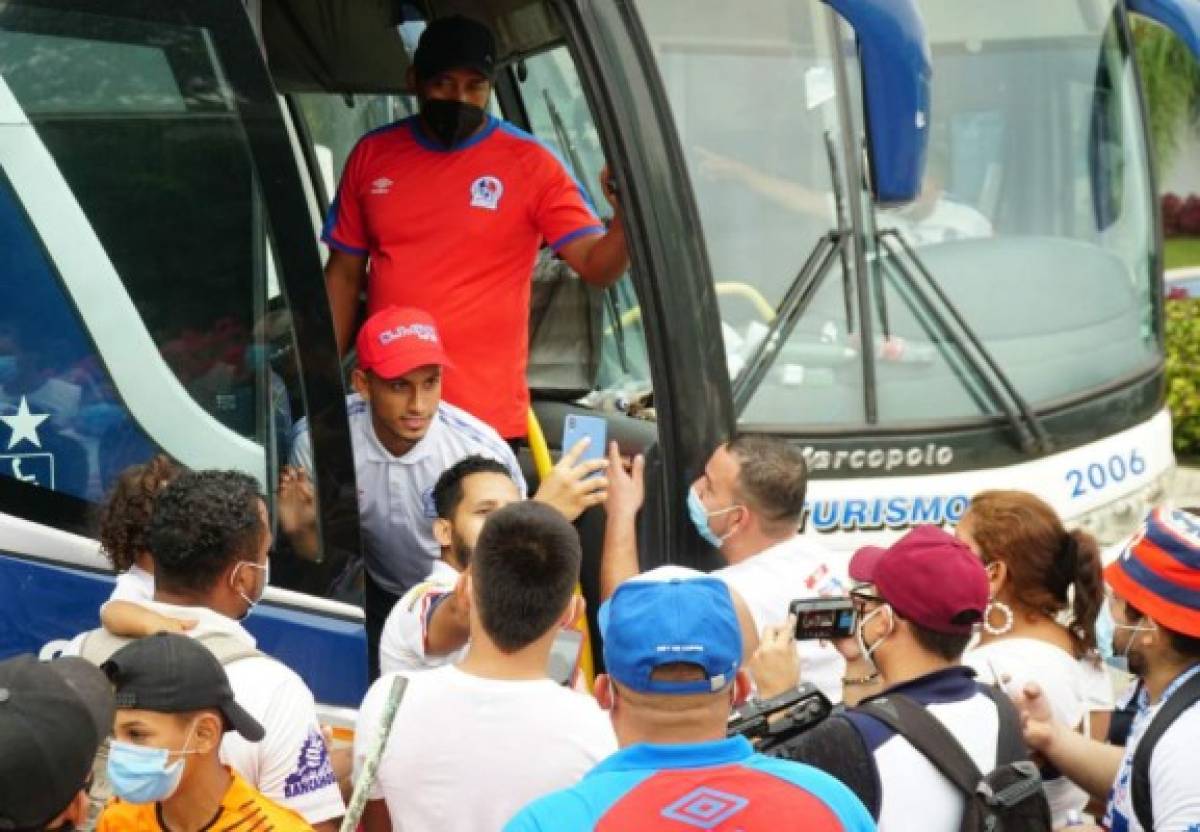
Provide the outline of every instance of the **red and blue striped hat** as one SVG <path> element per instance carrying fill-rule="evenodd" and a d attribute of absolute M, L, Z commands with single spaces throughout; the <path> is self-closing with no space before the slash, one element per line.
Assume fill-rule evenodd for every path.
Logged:
<path fill-rule="evenodd" d="M 1200 518 L 1185 512 L 1169 508 L 1158 508 L 1151 513 L 1142 528 L 1117 559 L 1107 566 L 1104 573 L 1106 581 L 1121 597 L 1139 611 L 1168 629 L 1187 636 L 1200 637 Z"/>

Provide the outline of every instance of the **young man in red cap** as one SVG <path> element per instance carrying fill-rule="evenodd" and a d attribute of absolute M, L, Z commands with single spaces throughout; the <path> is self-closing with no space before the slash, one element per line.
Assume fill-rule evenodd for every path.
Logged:
<path fill-rule="evenodd" d="M 1110 593 L 1109 605 L 1115 624 L 1115 653 L 1128 656 L 1130 671 L 1142 681 L 1136 700 L 1137 709 L 1125 748 L 1099 743 L 1052 720 L 1049 705 L 1035 685 L 1031 684 L 1017 699 L 1026 717 L 1025 740 L 1062 773 L 1097 798 L 1109 801 L 1103 828 L 1116 832 L 1195 832 L 1200 829 L 1200 779 L 1196 772 L 1196 750 L 1200 745 L 1200 519 L 1190 513 L 1169 509 L 1156 509 L 1122 554 L 1104 570 Z"/>
<path fill-rule="evenodd" d="M 398 599 L 430 574 L 441 552 L 432 530 L 436 512 L 431 493 L 442 472 L 470 454 L 492 458 L 506 465 L 523 498 L 527 487 L 513 451 L 494 429 L 464 410 L 442 400 L 443 371 L 451 365 L 434 318 L 422 310 L 390 306 L 379 311 L 366 320 L 357 337 L 358 364 L 350 378 L 355 391 L 347 400 L 364 550 L 366 631 L 371 678 L 378 676 L 378 646 L 384 622 Z M 317 553 L 317 527 L 313 504 L 296 499 L 314 469 L 306 419 L 298 424 L 292 440 L 291 469 L 285 471 L 281 488 L 281 525 L 299 555 L 313 558 Z M 607 479 L 585 477 L 607 464 L 599 461 L 575 465 L 583 448 L 573 449 L 541 486 L 536 499 L 552 504 L 571 519 L 587 507 L 604 501 Z"/>
<path fill-rule="evenodd" d="M 999 707 L 1012 707 L 996 693 L 985 690 L 959 662 L 988 603 L 988 581 L 982 562 L 965 544 L 935 526 L 920 526 L 886 549 L 867 547 L 856 552 L 849 565 L 850 577 L 860 584 L 850 593 L 859 613 L 855 638 L 859 652 L 882 677 L 884 692 L 815 727 L 790 748 L 788 757 L 820 767 L 841 779 L 864 801 L 884 831 L 920 828 L 929 832 L 958 832 L 965 808 L 965 797 L 909 740 L 860 708 L 881 697 L 902 696 L 924 708 L 952 734 L 981 772 L 991 772 L 1002 761 L 998 750 L 1008 745 L 1020 746 L 1019 728 L 1002 737 Z"/>
<path fill-rule="evenodd" d="M 367 134 L 350 154 L 322 236 L 330 249 L 325 279 L 341 353 L 348 347 L 362 289 L 366 285 L 368 315 L 392 304 L 423 307 L 439 320 L 456 365 L 445 373 L 445 397 L 495 427 L 506 439 L 525 436 L 529 396 L 525 380 L 531 276 L 540 244 L 544 241 L 588 283 L 605 287 L 619 278 L 629 263 L 619 209 L 607 231 L 585 199 L 579 185 L 554 154 L 532 136 L 486 113 L 498 60 L 493 34 L 485 25 L 458 15 L 434 20 L 421 35 L 408 79 L 419 103 L 420 114 Z M 603 172 L 600 179 L 611 204 L 617 206 Z"/>

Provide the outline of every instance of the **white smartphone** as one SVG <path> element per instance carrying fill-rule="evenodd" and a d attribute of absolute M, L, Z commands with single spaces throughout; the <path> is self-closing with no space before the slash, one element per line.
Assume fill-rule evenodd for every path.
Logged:
<path fill-rule="evenodd" d="M 578 669 L 584 638 L 582 631 L 571 628 L 561 628 L 558 633 L 552 645 L 547 668 L 547 675 L 560 685 L 573 686 Z"/>

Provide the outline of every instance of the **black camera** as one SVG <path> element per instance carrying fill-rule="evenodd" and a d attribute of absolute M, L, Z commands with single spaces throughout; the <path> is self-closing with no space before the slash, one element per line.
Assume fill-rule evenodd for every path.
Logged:
<path fill-rule="evenodd" d="M 799 599 L 791 601 L 789 612 L 796 616 L 795 640 L 836 639 L 853 636 L 857 625 L 857 612 L 849 598 L 843 597 Z"/>
<path fill-rule="evenodd" d="M 785 751 L 791 741 L 829 716 L 833 708 L 827 698 L 813 685 L 804 683 L 797 688 L 765 701 L 748 703 L 734 713 L 728 725 L 727 733 L 730 737 L 740 735 L 751 741 L 760 753 L 776 756 L 786 756 Z"/>

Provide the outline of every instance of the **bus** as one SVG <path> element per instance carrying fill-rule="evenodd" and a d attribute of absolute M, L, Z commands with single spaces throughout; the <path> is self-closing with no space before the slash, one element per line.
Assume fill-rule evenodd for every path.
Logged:
<path fill-rule="evenodd" d="M 1163 386 L 1162 249 L 1143 101 L 1131 48 L 1130 13 L 1145 13 L 1200 47 L 1200 17 L 1188 0 L 756 0 L 752 9 L 722 0 L 395 0 L 387 3 L 232 0 L 0 0 L 0 494 L 0 655 L 53 651 L 62 640 L 93 626 L 112 579 L 93 537 L 93 515 L 118 471 L 161 450 L 191 468 L 238 468 L 260 480 L 274 518 L 276 483 L 296 421 L 310 423 L 323 558 L 314 564 L 272 552 L 272 587 L 246 623 L 264 648 L 298 670 L 330 713 L 357 705 L 367 684 L 361 611 L 342 577 L 359 556 L 357 501 L 344 401 L 346 386 L 324 293 L 320 229 L 344 162 L 359 135 L 416 111 L 404 75 L 424 20 L 462 12 L 491 24 L 503 57 L 492 108 L 557 151 L 586 188 L 609 162 L 623 203 L 632 267 L 611 290 L 588 291 L 547 260 L 536 269 L 529 380 L 538 424 L 554 448 L 569 413 L 600 413 L 625 453 L 647 453 L 647 504 L 638 523 L 643 564 L 715 565 L 714 554 L 689 525 L 683 497 L 712 449 L 737 431 L 785 436 L 805 453 L 812 476 L 802 532 L 815 545 L 846 553 L 920 523 L 954 523 L 980 488 L 1028 488 L 1108 544 L 1121 538 L 1161 496 L 1174 465 Z M 584 592 L 595 600 L 602 517 L 593 510 L 578 521 L 585 549 Z"/>

